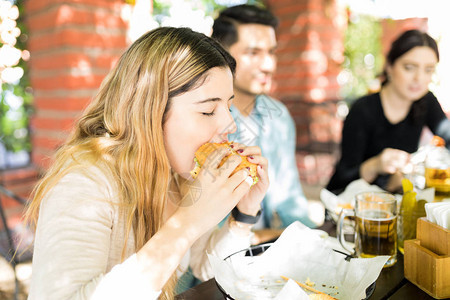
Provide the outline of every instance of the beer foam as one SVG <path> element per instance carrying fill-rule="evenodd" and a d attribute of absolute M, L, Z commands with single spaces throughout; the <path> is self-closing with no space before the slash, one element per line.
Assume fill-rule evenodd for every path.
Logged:
<path fill-rule="evenodd" d="M 396 216 L 391 213 L 392 212 L 381 210 L 364 210 L 366 211 L 359 212 L 356 216 L 362 219 L 372 221 L 388 221 L 392 220 L 396 218 Z M 386 216 L 384 217 L 378 217 L 380 216 Z"/>

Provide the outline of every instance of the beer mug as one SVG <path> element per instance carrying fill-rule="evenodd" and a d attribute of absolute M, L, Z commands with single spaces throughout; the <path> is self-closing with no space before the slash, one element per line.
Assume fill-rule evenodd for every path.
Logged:
<path fill-rule="evenodd" d="M 339 217 L 337 229 L 337 233 L 338 239 L 344 249 L 362 258 L 370 258 L 382 255 L 390 256 L 384 267 L 388 267 L 394 265 L 397 259 L 397 201 L 394 195 L 384 192 L 364 192 L 355 195 L 355 205 L 354 210 L 346 209 L 342 210 Z M 345 240 L 343 226 L 345 217 L 354 217 L 355 237 L 355 249 L 352 249 Z"/>
<path fill-rule="evenodd" d="M 425 165 L 425 180 L 427 188 L 434 187 L 435 189 L 435 201 L 441 201 L 446 198 L 450 198 L 450 152 L 444 147 L 436 147 L 427 157 Z"/>

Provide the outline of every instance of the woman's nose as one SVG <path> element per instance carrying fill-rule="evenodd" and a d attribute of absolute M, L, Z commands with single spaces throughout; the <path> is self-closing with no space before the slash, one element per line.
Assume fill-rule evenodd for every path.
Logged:
<path fill-rule="evenodd" d="M 236 132 L 237 128 L 236 124 L 228 108 L 227 108 L 222 115 L 220 121 L 219 129 L 221 134 L 225 136 L 232 133 Z"/>
<path fill-rule="evenodd" d="M 415 74 L 415 77 L 416 81 L 423 83 L 429 83 L 431 81 L 431 77 L 427 72 L 422 70 L 418 70 Z"/>

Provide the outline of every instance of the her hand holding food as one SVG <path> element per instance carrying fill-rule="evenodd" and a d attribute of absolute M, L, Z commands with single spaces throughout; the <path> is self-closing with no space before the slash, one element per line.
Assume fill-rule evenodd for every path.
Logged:
<path fill-rule="evenodd" d="M 196 153 L 195 157 L 196 167 L 191 171 L 191 175 L 199 182 L 192 186 L 201 186 L 202 194 L 198 202 L 204 201 L 208 202 L 204 208 L 209 207 L 216 211 L 210 215 L 215 216 L 218 212 L 219 207 L 226 206 L 225 210 L 229 212 L 235 205 L 241 214 L 256 217 L 260 209 L 260 204 L 267 190 L 269 183 L 267 172 L 267 159 L 261 156 L 261 151 L 259 147 L 245 147 L 244 145 L 230 142 L 225 142 L 221 143 L 207 143 L 201 146 Z M 211 201 L 211 197 L 216 199 L 221 198 L 224 203 L 221 203 L 221 200 Z M 227 213 L 224 214 L 218 221 L 223 219 Z M 201 208 L 194 209 L 197 213 Z"/>

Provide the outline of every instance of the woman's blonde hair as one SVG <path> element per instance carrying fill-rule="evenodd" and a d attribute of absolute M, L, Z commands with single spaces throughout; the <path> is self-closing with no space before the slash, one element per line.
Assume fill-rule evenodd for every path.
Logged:
<path fill-rule="evenodd" d="M 216 67 L 229 68 L 234 74 L 235 68 L 235 61 L 218 43 L 206 36 L 186 28 L 161 27 L 145 34 L 131 45 L 102 83 L 97 95 L 86 109 L 68 140 L 56 153 L 55 162 L 35 188 L 32 200 L 26 212 L 26 218 L 31 225 L 35 227 L 37 223 L 41 201 L 63 176 L 76 168 L 83 169 L 87 165 L 100 163 L 107 168 L 118 191 L 119 202 L 124 208 L 128 234 L 134 230 L 136 252 L 158 231 L 162 224 L 162 217 L 168 193 L 168 188 L 171 177 L 171 169 L 164 145 L 163 132 L 163 124 L 171 103 L 171 98 L 201 85 L 209 69 Z M 166 299 L 172 298 L 175 274 L 164 288 L 161 298 Z"/>

